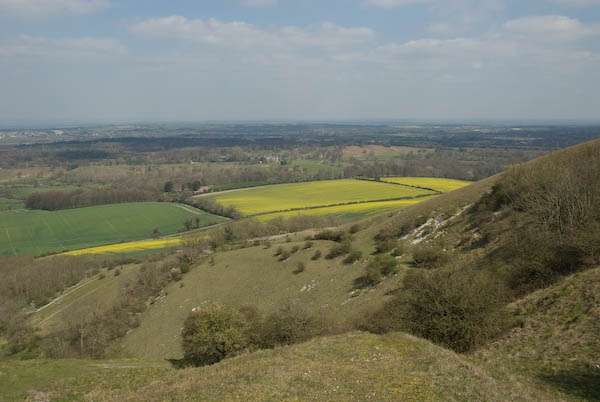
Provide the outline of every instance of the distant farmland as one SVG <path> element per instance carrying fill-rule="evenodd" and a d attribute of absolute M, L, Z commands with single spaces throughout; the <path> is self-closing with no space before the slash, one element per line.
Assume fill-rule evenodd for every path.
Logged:
<path fill-rule="evenodd" d="M 31 211 L 21 210 L 0 212 L 0 255 L 22 255 L 27 254 L 38 255 L 50 252 L 57 252 L 97 246 L 125 241 L 139 240 L 151 237 L 154 228 L 158 227 L 161 235 L 171 234 L 181 230 L 185 219 L 199 217 L 201 227 L 216 223 L 225 219 L 188 206 L 172 203 L 146 202 L 109 205 L 49 212 L 37 210 Z"/>
<path fill-rule="evenodd" d="M 390 178 L 390 182 L 381 182 L 351 179 L 322 181 L 276 185 L 232 191 L 208 196 L 225 206 L 233 206 L 241 212 L 247 215 L 260 215 L 261 220 L 278 216 L 289 216 L 300 213 L 317 215 L 330 213 L 347 217 L 354 216 L 359 217 L 366 216 L 419 202 L 422 198 L 464 186 L 467 182 L 445 179 L 415 178 L 401 178 L 409 179 L 405 185 L 393 184 L 398 178 Z M 417 187 L 425 187 L 435 189 L 431 190 Z M 424 182 L 419 186 L 420 181 Z"/>
<path fill-rule="evenodd" d="M 421 177 L 384 177 L 381 181 L 419 187 L 432 189 L 441 192 L 447 192 L 455 190 L 470 184 L 472 182 L 453 179 Z"/>

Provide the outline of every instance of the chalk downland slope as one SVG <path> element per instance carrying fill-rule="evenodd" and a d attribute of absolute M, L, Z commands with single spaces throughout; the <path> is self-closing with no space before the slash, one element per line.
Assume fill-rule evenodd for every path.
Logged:
<path fill-rule="evenodd" d="M 536 389 L 515 379 L 498 379 L 466 358 L 421 339 L 399 333 L 382 335 L 355 332 L 347 334 L 314 339 L 305 343 L 269 350 L 264 350 L 228 359 L 211 366 L 178 370 L 167 368 L 155 361 L 97 361 L 91 364 L 83 361 L 51 361 L 41 365 L 37 362 L 17 362 L 12 371 L 17 376 L 0 377 L 0 384 L 10 385 L 13 380 L 20 388 L 20 392 L 13 387 L 12 396 L 21 396 L 27 392 L 32 400 L 34 394 L 57 400 L 134 401 L 234 401 L 238 400 L 251 401 L 279 400 L 290 401 L 397 401 L 401 400 L 414 401 L 559 401 L 560 397 Z M 57 377 L 56 372 L 60 369 L 61 376 Z"/>
<path fill-rule="evenodd" d="M 488 367 L 492 368 L 505 377 L 528 377 L 539 388 L 564 392 L 585 400 L 600 400 L 600 267 L 589 270 L 571 275 L 553 286 L 537 291 L 510 305 L 511 310 L 520 324 L 504 337 L 475 353 L 474 357 Z"/>

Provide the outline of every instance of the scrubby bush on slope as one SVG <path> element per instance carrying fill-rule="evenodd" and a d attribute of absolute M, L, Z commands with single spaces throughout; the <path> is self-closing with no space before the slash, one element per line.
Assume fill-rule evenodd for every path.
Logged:
<path fill-rule="evenodd" d="M 192 364 L 199 365 L 212 364 L 242 351 L 249 345 L 249 325 L 245 317 L 238 311 L 230 307 L 216 303 L 212 303 L 191 314 L 186 318 L 182 333 L 182 344 L 184 352 L 184 358 Z"/>

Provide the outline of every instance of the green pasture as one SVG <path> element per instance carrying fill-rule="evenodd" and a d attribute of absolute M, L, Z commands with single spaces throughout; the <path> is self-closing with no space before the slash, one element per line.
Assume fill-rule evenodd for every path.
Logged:
<path fill-rule="evenodd" d="M 57 211 L 25 210 L 0 211 L 0 255 L 20 255 L 27 254 L 38 255 L 50 252 L 57 252 L 133 240 L 137 240 L 152 237 L 154 227 L 158 227 L 161 235 L 171 234 L 182 230 L 184 219 L 200 217 L 200 227 L 220 222 L 222 218 L 185 205 L 170 203 L 147 202 L 145 203 L 127 203 Z"/>

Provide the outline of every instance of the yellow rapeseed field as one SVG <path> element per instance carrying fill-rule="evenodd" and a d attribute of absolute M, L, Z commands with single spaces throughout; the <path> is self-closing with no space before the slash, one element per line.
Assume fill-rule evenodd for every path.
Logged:
<path fill-rule="evenodd" d="M 346 179 L 275 185 L 228 192 L 210 196 L 222 205 L 228 206 L 233 205 L 241 212 L 247 215 L 251 215 L 269 212 L 283 211 L 298 208 L 308 208 L 318 206 L 325 206 L 349 202 L 383 200 L 397 198 L 418 196 L 433 193 L 426 190 L 399 186 L 378 182 Z"/>
<path fill-rule="evenodd" d="M 298 215 L 322 215 L 333 214 L 343 218 L 354 218 L 358 217 L 362 218 L 405 207 L 425 200 L 431 197 L 424 197 L 414 199 L 376 202 L 372 202 L 346 205 L 310 209 L 304 210 L 281 212 L 277 212 L 269 214 L 261 215 L 258 218 L 259 221 L 268 221 L 280 217 L 280 216 L 286 219 Z"/>
<path fill-rule="evenodd" d="M 119 243 L 110 245 L 94 247 L 76 250 L 63 253 L 60 255 L 75 255 L 90 254 L 119 253 L 128 253 L 147 250 L 164 248 L 179 245 L 182 241 L 181 237 L 174 237 L 166 239 L 147 240 Z"/>
<path fill-rule="evenodd" d="M 442 192 L 449 192 L 471 184 L 472 182 L 460 180 L 442 178 L 420 177 L 387 177 L 382 179 L 383 181 L 427 188 L 433 189 Z"/>

